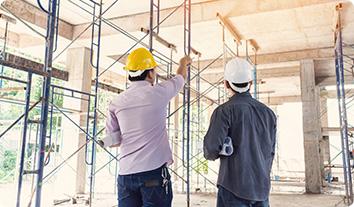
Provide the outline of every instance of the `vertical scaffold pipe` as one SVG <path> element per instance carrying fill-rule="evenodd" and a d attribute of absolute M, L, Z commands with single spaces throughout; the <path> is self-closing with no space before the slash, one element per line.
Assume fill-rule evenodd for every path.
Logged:
<path fill-rule="evenodd" d="M 199 97 L 201 92 L 200 87 L 200 57 L 198 54 L 198 65 L 197 70 L 198 74 L 196 78 L 196 88 L 198 96 L 197 105 L 197 140 L 198 140 L 196 149 L 197 148 L 196 152 L 197 154 L 201 153 L 199 149 L 199 145 L 201 142 L 201 115 L 200 117 L 201 109 L 201 104 L 200 97 Z M 197 188 L 199 188 L 199 173 L 197 173 Z M 197 158 L 197 166 L 200 166 L 200 160 L 198 155 Z"/>
<path fill-rule="evenodd" d="M 51 81 L 52 71 L 53 51 L 55 30 L 56 26 L 57 14 L 57 0 L 52 0 L 48 2 L 49 6 L 49 9 L 47 17 L 47 27 L 46 44 L 44 66 L 43 70 L 48 73 L 44 78 L 42 95 L 41 118 L 40 128 L 39 145 L 39 154 L 37 162 L 38 170 L 36 188 L 36 192 L 35 207 L 41 207 L 41 196 L 42 186 L 44 167 L 45 151 L 45 147 L 47 128 L 48 117 L 49 101 Z"/>
<path fill-rule="evenodd" d="M 254 90 L 254 98 L 257 99 L 258 99 L 258 89 L 257 74 L 257 65 L 256 60 L 257 62 L 256 56 L 257 58 L 257 53 L 255 50 L 255 57 L 254 68 L 254 72 L 253 70 L 254 74 L 253 80 Z"/>
<path fill-rule="evenodd" d="M 93 120 L 93 124 L 92 135 L 93 139 L 97 139 L 97 129 L 98 115 L 97 117 L 98 109 L 98 98 L 99 78 L 100 70 L 99 72 L 100 65 L 99 67 L 100 59 L 100 47 L 101 39 L 102 7 L 102 0 L 100 2 L 95 4 L 94 9 L 94 14 L 96 13 L 96 6 L 98 6 L 99 13 L 98 18 L 99 19 L 96 19 L 95 14 L 93 17 L 93 22 L 92 29 L 95 30 L 95 24 L 98 28 L 97 35 L 96 49 L 95 53 L 96 57 L 96 62 L 93 66 L 95 70 L 95 76 L 94 101 Z M 94 194 L 94 187 L 95 180 L 94 178 L 95 174 L 95 170 L 96 148 L 96 141 L 92 141 L 92 145 L 91 162 L 92 162 L 90 176 L 90 192 L 89 203 L 90 207 L 92 206 L 92 201 Z M 95 35 L 93 31 L 93 35 L 92 40 L 93 42 L 95 39 L 94 35 Z M 92 50 L 91 53 L 93 52 Z M 91 63 L 92 65 L 92 60 Z"/>
<path fill-rule="evenodd" d="M 171 111 L 171 104 L 169 101 L 168 105 L 167 114 L 168 114 L 167 127 L 168 138 L 170 141 L 171 137 L 171 115 L 170 117 Z M 173 63 L 173 49 L 171 49 L 170 52 L 170 61 L 167 65 L 167 77 L 168 79 L 171 78 Z M 172 145 L 172 149 L 174 146 L 175 145 Z M 173 144 L 173 140 L 172 138 L 172 142 Z"/>
<path fill-rule="evenodd" d="M 9 24 L 7 20 L 5 26 L 4 38 L 4 42 L 3 49 L 1 53 L 2 53 L 0 58 L 5 59 L 6 59 L 6 51 L 7 43 L 8 37 L 7 39 L 8 33 L 8 24 Z M 1 65 L 0 70 L 0 75 L 2 76 L 4 72 L 4 65 Z M 0 79 L 0 87 L 1 89 L 3 85 L 3 81 L 1 77 Z"/>
<path fill-rule="evenodd" d="M 27 135 L 28 121 L 29 110 L 30 104 L 31 87 L 32 83 L 32 74 L 30 71 L 28 74 L 28 77 L 26 89 L 25 111 L 24 118 L 24 124 L 23 128 L 22 137 L 20 160 L 20 165 L 18 181 L 17 196 L 17 198 L 16 207 L 20 207 L 21 194 L 22 188 L 23 174 L 24 170 L 25 152 Z"/>
<path fill-rule="evenodd" d="M 185 119 L 186 117 L 186 128 L 185 126 L 186 134 L 185 132 L 186 140 L 186 160 L 187 164 L 186 168 L 187 178 L 187 187 L 186 191 L 187 195 L 187 207 L 191 206 L 190 205 L 190 104 L 190 77 L 191 73 L 190 70 L 190 66 L 188 66 L 187 77 L 184 94 L 186 102 L 184 107 L 187 109 L 183 111 L 186 113 Z M 184 53 L 189 56 L 191 51 L 191 0 L 185 0 L 184 3 Z"/>
<path fill-rule="evenodd" d="M 149 30 L 149 49 L 151 53 L 153 49 L 153 29 L 154 13 L 154 0 L 150 0 L 150 15 Z"/>

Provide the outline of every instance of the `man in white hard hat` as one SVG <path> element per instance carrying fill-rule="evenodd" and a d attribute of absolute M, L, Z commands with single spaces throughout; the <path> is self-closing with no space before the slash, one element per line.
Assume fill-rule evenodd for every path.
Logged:
<path fill-rule="evenodd" d="M 155 84 L 157 63 L 156 63 L 152 54 L 146 48 L 138 48 L 131 52 L 128 57 L 124 69 L 128 71 L 129 77 L 131 84 L 129 88 L 114 99 L 109 106 L 109 111 L 106 126 L 106 131 L 107 137 L 100 143 L 107 147 L 120 147 L 118 186 L 118 207 L 140 207 L 144 206 L 159 207 L 170 207 L 172 200 L 172 190 L 171 186 L 170 175 L 167 168 L 173 161 L 166 128 L 167 106 L 170 100 L 179 93 L 180 89 L 183 87 L 186 74 L 187 65 L 191 63 L 191 59 L 187 56 L 180 60 L 180 64 L 175 76 L 161 83 Z"/>
<path fill-rule="evenodd" d="M 269 207 L 270 175 L 274 154 L 276 138 L 276 116 L 272 110 L 252 97 L 249 91 L 252 81 L 252 67 L 245 59 L 239 58 L 234 58 L 226 64 L 224 77 L 225 86 L 233 96 L 227 102 L 216 108 L 212 115 L 209 128 L 204 140 L 204 157 L 209 160 L 213 160 L 220 159 L 220 165 L 218 181 L 218 190 L 217 207 Z M 225 150 L 225 145 L 231 145 L 231 150 Z"/>

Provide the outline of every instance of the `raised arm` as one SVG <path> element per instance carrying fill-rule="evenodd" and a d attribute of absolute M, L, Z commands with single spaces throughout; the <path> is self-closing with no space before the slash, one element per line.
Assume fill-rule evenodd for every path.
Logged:
<path fill-rule="evenodd" d="M 163 95 L 163 100 L 167 101 L 166 102 L 166 103 L 170 101 L 173 97 L 177 95 L 178 93 L 182 88 L 184 84 L 184 80 L 186 77 L 186 71 L 188 67 L 189 64 L 191 64 L 191 60 L 187 55 L 180 60 L 180 64 L 178 70 L 177 68 L 176 76 L 172 78 L 162 82 L 156 85 L 155 86 L 161 95 Z"/>

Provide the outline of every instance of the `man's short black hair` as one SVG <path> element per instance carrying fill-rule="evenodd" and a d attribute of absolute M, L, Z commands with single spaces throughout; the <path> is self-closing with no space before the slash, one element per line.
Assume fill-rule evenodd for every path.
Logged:
<path fill-rule="evenodd" d="M 233 84 L 235 86 L 239 88 L 244 88 L 248 86 L 249 84 L 249 82 L 243 83 L 233 83 L 229 82 L 229 84 Z M 236 93 L 240 93 L 236 91 L 235 91 L 231 86 L 230 88 L 231 90 Z M 248 92 L 250 90 L 249 88 Z"/>
<path fill-rule="evenodd" d="M 249 83 L 247 82 L 245 83 L 232 83 L 233 85 L 239 88 L 243 88 L 247 87 Z"/>
<path fill-rule="evenodd" d="M 145 70 L 141 75 L 136 77 L 132 77 L 129 75 L 128 79 L 133 82 L 136 81 L 141 81 L 145 80 L 148 74 L 152 69 L 148 70 Z"/>

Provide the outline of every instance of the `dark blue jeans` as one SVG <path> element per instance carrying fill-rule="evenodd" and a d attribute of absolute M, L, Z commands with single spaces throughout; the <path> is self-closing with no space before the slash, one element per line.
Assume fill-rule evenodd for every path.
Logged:
<path fill-rule="evenodd" d="M 170 179 L 170 175 L 165 167 L 161 167 L 151 171 L 128 175 L 118 175 L 118 206 L 121 207 L 171 207 L 172 197 L 173 199 L 172 187 Z M 167 178 L 169 182 L 167 184 L 167 189 L 163 184 L 162 171 L 164 168 L 167 173 Z"/>
<path fill-rule="evenodd" d="M 224 188 L 220 186 L 218 188 L 217 207 L 270 207 L 268 198 L 266 201 L 253 201 L 242 199 L 237 197 L 232 193 Z"/>

